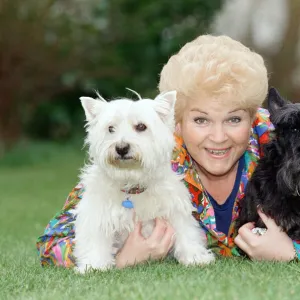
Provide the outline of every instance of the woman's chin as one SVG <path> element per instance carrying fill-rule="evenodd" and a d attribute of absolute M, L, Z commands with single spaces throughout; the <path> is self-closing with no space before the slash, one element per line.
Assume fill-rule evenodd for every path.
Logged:
<path fill-rule="evenodd" d="M 203 164 L 198 165 L 201 170 L 214 176 L 220 177 L 221 176 L 228 174 L 233 168 L 230 157 L 227 157 L 227 159 L 219 160 L 221 159 L 215 160 L 217 159 L 210 159 L 208 156 L 203 163 Z"/>

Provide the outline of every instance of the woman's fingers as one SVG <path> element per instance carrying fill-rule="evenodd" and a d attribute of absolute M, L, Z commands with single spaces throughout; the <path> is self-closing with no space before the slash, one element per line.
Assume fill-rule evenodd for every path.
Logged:
<path fill-rule="evenodd" d="M 175 240 L 175 231 L 173 227 L 169 224 L 168 224 L 167 228 L 163 237 L 161 241 L 162 247 L 166 249 L 168 252 L 171 249 L 174 244 Z"/>
<path fill-rule="evenodd" d="M 277 225 L 273 219 L 267 216 L 259 209 L 257 210 L 259 211 L 257 211 L 260 217 L 267 228 L 268 229 L 275 229 L 280 231 L 281 230 L 279 226 L 277 226 Z"/>
<path fill-rule="evenodd" d="M 155 221 L 155 226 L 153 231 L 149 238 L 148 237 L 148 242 L 151 244 L 155 244 L 155 245 L 160 243 L 165 234 L 166 228 L 167 230 L 167 225 L 166 221 L 160 218 L 156 218 Z"/>
<path fill-rule="evenodd" d="M 240 235 L 236 236 L 236 237 L 234 241 L 237 246 L 241 249 L 248 254 L 249 248 L 249 247 L 245 241 L 244 241 Z"/>

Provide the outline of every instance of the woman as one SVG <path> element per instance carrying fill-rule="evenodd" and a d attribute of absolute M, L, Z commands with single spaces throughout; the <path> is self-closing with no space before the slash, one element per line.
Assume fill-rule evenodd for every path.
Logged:
<path fill-rule="evenodd" d="M 255 53 L 240 43 L 225 36 L 214 37 L 206 34 L 185 45 L 176 55 L 172 56 L 161 72 L 159 87 L 161 92 L 176 90 L 178 97 L 175 110 L 175 118 L 177 123 L 176 144 L 173 155 L 172 164 L 174 171 L 185 176 L 184 180 L 191 194 L 193 203 L 197 211 L 194 215 L 207 234 L 208 246 L 217 253 L 226 256 L 239 256 L 237 245 L 253 259 L 287 261 L 300 257 L 300 241 L 292 241 L 275 223 L 261 212 L 258 212 L 269 230 L 262 237 L 252 233 L 253 224 L 246 224 L 236 233 L 235 223 L 239 212 L 238 207 L 243 198 L 245 187 L 255 168 L 260 156 L 260 145 L 268 141 L 273 128 L 268 116 L 268 112 L 260 107 L 266 97 L 268 85 L 267 71 L 261 56 Z M 62 211 L 51 220 L 46 229 L 44 235 L 39 238 L 37 245 L 42 265 L 61 265 L 67 267 L 75 265 L 72 250 L 74 242 L 74 209 L 82 197 L 84 187 L 79 184 L 70 194 Z M 173 229 L 164 221 L 156 219 L 156 226 L 151 236 L 146 240 L 141 234 L 141 224 L 138 222 L 123 247 L 116 256 L 116 266 L 120 268 L 140 263 L 149 259 L 160 259 L 167 254 L 172 244 Z"/>

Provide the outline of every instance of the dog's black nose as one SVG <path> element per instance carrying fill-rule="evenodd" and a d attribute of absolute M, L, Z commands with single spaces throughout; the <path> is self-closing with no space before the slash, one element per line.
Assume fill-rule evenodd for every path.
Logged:
<path fill-rule="evenodd" d="M 124 156 L 127 154 L 128 154 L 130 147 L 130 145 L 128 144 L 121 144 L 123 145 L 118 145 L 116 146 L 116 150 L 117 154 L 118 154 L 123 157 Z"/>

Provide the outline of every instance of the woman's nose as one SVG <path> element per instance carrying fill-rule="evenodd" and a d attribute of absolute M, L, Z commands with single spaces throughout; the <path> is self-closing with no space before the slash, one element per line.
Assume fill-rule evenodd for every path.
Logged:
<path fill-rule="evenodd" d="M 210 137 L 210 139 L 214 142 L 220 144 L 224 142 L 228 139 L 226 132 L 223 127 L 222 125 L 216 125 L 211 128 Z"/>

